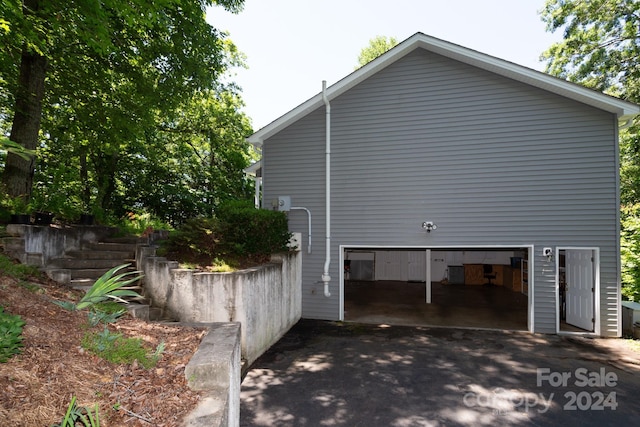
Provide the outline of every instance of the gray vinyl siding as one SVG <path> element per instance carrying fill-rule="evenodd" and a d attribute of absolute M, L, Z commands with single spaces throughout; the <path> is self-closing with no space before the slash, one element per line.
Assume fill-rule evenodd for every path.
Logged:
<path fill-rule="evenodd" d="M 303 256 L 303 318 L 334 319 L 339 318 L 339 245 L 420 246 L 534 245 L 534 284 L 535 332 L 555 332 L 555 266 L 540 255 L 543 246 L 585 246 L 601 248 L 601 321 L 603 335 L 617 334 L 618 314 L 614 298 L 619 292 L 616 116 L 536 88 L 418 49 L 331 101 L 332 199 L 331 298 L 324 298 L 320 281 L 324 261 L 325 221 L 325 112 L 322 106 L 264 142 L 263 153 L 264 204 L 278 196 L 291 195 L 293 205 L 312 210 L 313 254 Z M 306 213 L 293 210 L 289 215 L 290 229 L 304 234 L 302 247 L 306 249 Z M 427 220 L 437 223 L 437 230 L 427 235 L 420 226 Z"/>

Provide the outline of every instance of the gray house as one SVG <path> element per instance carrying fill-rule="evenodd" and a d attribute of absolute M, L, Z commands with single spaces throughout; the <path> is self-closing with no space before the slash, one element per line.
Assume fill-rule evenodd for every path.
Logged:
<path fill-rule="evenodd" d="M 621 336 L 620 310 L 618 131 L 640 113 L 638 106 L 500 59 L 418 33 L 258 131 L 248 139 L 263 151 L 259 171 L 263 187 L 262 207 L 288 211 L 290 230 L 301 234 L 303 251 L 303 318 L 345 320 L 376 319 L 373 306 L 392 305 L 395 297 L 417 287 L 420 292 L 404 305 L 396 304 L 388 324 L 410 303 L 424 306 L 424 324 L 435 323 L 449 317 L 452 326 L 493 327 L 490 316 L 518 317 L 515 328 L 539 333 L 579 333 L 599 336 Z M 455 313 L 466 313 L 467 323 L 456 323 Z M 366 316 L 349 318 L 355 311 Z"/>

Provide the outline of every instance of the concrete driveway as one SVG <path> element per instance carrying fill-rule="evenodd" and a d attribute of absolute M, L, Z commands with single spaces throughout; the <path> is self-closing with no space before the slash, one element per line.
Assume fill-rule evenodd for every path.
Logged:
<path fill-rule="evenodd" d="M 567 337 L 516 332 L 418 327 L 382 326 L 302 320 L 253 365 L 242 383 L 241 398 L 241 426 L 387 426 L 399 427 L 420 426 L 612 426 L 637 425 L 640 418 L 640 354 L 631 350 L 623 340 Z"/>

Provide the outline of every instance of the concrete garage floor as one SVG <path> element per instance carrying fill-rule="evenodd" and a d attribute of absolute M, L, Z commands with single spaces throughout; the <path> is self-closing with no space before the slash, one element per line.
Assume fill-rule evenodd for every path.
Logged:
<path fill-rule="evenodd" d="M 514 330 L 527 330 L 527 312 L 528 296 L 501 286 L 455 285 L 445 285 L 438 283 L 432 283 L 432 304 L 426 304 L 426 287 L 424 283 L 393 281 L 345 281 L 344 305 L 345 309 L 345 321 L 363 323 L 423 326 L 446 326 Z"/>

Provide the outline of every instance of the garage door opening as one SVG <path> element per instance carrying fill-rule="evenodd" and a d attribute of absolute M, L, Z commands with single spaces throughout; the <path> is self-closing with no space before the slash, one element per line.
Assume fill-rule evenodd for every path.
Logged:
<path fill-rule="evenodd" d="M 343 248 L 344 279 L 344 320 L 349 322 L 463 327 L 517 330 L 528 330 L 529 306 L 529 248 L 449 248 L 443 249 L 403 248 L 347 248 Z"/>

